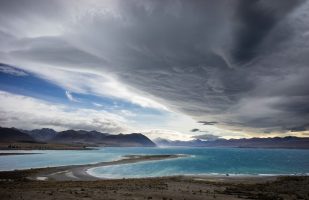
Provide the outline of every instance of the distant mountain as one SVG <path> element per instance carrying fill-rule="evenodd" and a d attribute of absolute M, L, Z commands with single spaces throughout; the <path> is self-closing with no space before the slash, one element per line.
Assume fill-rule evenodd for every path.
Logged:
<path fill-rule="evenodd" d="M 174 140 L 170 140 L 161 138 L 158 138 L 154 139 L 154 141 L 157 145 L 162 146 L 184 146 L 197 147 L 201 147 L 205 145 L 205 142 L 199 139 L 196 139 L 188 141 Z"/>
<path fill-rule="evenodd" d="M 35 139 L 29 135 L 18 130 L 19 129 L 11 128 L 4 128 L 0 127 L 0 142 L 35 142 Z"/>
<path fill-rule="evenodd" d="M 41 129 L 27 130 L 19 130 L 22 132 L 26 133 L 31 136 L 37 141 L 42 142 L 46 142 L 50 140 L 56 136 L 57 134 L 57 132 L 55 130 L 47 128 L 43 128 Z"/>
<path fill-rule="evenodd" d="M 111 135 L 106 133 L 102 133 L 95 131 L 87 131 L 79 130 L 81 131 L 70 130 L 66 130 L 68 131 L 63 131 L 58 133 L 55 137 L 51 139 L 51 142 L 58 143 L 66 143 L 68 144 L 73 143 L 94 144 L 108 146 L 149 146 L 147 147 L 153 146 L 157 146 L 150 139 L 143 135 L 138 133 L 127 134 Z"/>
<path fill-rule="evenodd" d="M 140 133 L 132 133 L 130 134 L 126 134 L 110 135 L 104 138 L 104 139 L 103 143 L 110 146 L 138 146 L 153 147 L 157 145 L 153 142 L 147 137 Z"/>
<path fill-rule="evenodd" d="M 97 131 L 73 130 L 68 130 L 60 132 L 56 132 L 55 130 L 46 128 L 31 130 L 20 130 L 13 128 L 0 128 L 0 143 L 11 142 L 42 142 L 50 144 L 88 145 L 111 146 L 136 146 L 152 147 L 157 145 L 150 140 L 150 139 L 143 135 L 139 133 L 123 134 L 114 135 L 106 133 L 102 133 Z"/>
<path fill-rule="evenodd" d="M 90 131 L 78 130 L 79 131 L 73 130 L 68 130 L 64 131 L 57 133 L 57 135 L 50 140 L 50 142 L 59 143 L 81 143 L 92 144 L 99 143 L 102 139 L 108 135 L 109 134 L 105 134 L 98 132 L 94 131 Z"/>
<path fill-rule="evenodd" d="M 197 139 L 192 140 L 188 141 L 181 141 L 177 140 L 175 141 L 167 140 L 160 138 L 154 140 L 157 145 L 162 146 L 179 146 L 202 147 L 227 147 L 250 148 L 298 148 L 309 149 L 309 138 L 305 138 L 289 136 L 287 137 L 262 138 L 236 139 L 220 139 L 212 141 L 205 141 Z"/>

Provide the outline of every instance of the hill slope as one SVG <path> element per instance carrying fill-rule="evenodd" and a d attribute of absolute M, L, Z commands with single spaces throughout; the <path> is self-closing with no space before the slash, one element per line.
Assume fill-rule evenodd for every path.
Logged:
<path fill-rule="evenodd" d="M 41 129 L 36 129 L 28 131 L 29 130 L 19 130 L 21 131 L 25 133 L 26 133 L 32 137 L 37 141 L 42 142 L 46 142 L 50 140 L 56 136 L 57 132 L 55 130 L 47 128 L 43 128 Z"/>
<path fill-rule="evenodd" d="M 92 144 L 102 145 L 105 146 L 146 146 L 148 147 L 155 146 L 157 145 L 150 140 L 150 139 L 143 135 L 139 133 L 126 134 L 112 135 L 106 133 L 102 133 L 94 131 L 84 131 L 66 130 L 68 131 L 63 131 L 58 133 L 55 137 L 50 140 L 50 142 L 57 143 L 65 143 L 69 144 L 73 143 Z"/>
<path fill-rule="evenodd" d="M 35 141 L 34 138 L 29 135 L 18 130 L 14 128 L 4 128 L 0 127 L 0 142 L 33 142 Z"/>

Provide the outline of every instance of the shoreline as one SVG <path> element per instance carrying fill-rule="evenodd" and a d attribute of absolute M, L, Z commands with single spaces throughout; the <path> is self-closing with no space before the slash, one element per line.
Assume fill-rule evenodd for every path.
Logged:
<path fill-rule="evenodd" d="M 27 178 L 34 180 L 42 180 L 47 181 L 45 180 L 64 181 L 89 181 L 107 179 L 109 178 L 96 177 L 88 173 L 88 170 L 94 168 L 106 166 L 125 164 L 153 161 L 159 160 L 174 159 L 183 157 L 187 157 L 189 155 L 178 155 L 131 155 L 123 156 L 121 159 L 112 161 L 95 163 L 94 164 L 74 165 L 63 166 L 55 167 L 37 168 L 32 170 L 38 171 L 36 174 Z"/>
<path fill-rule="evenodd" d="M 227 174 L 221 173 L 211 173 L 189 174 L 175 174 L 171 175 L 155 176 L 146 176 L 126 177 L 122 177 L 100 176 L 93 175 L 96 174 L 90 171 L 94 169 L 95 168 L 89 168 L 86 173 L 90 175 L 91 176 L 98 178 L 102 180 L 110 180 L 131 179 L 144 179 L 163 178 L 167 178 L 180 177 L 193 179 L 198 180 L 220 180 L 224 181 L 229 180 L 247 180 L 251 179 L 262 180 L 260 179 L 269 180 L 273 180 L 280 177 L 301 177 L 308 176 L 309 178 L 309 173 L 299 174 L 237 174 L 225 173 Z"/>
<path fill-rule="evenodd" d="M 44 154 L 42 153 L 19 153 L 15 152 L 17 153 L 13 152 L 15 153 L 0 153 L 0 156 L 5 156 L 18 155 L 26 155 L 39 154 Z"/>
<path fill-rule="evenodd" d="M 86 145 L 76 144 L 68 144 L 52 143 L 36 142 L 32 143 L 22 142 L 1 142 L 0 140 L 0 150 L 5 151 L 22 151 L 41 150 L 94 150 L 97 146 Z"/>

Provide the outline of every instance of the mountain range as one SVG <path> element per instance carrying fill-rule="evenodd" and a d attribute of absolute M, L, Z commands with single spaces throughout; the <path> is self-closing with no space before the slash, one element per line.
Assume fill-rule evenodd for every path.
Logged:
<path fill-rule="evenodd" d="M 148 138 L 140 133 L 122 134 L 114 135 L 106 133 L 102 133 L 97 131 L 73 130 L 68 130 L 60 132 L 56 132 L 55 130 L 46 128 L 41 129 L 29 130 L 21 130 L 13 128 L 0 128 L 0 142 L 20 142 L 41 143 L 64 144 L 77 144 L 101 146 L 135 146 L 152 147 L 157 145 Z"/>
<path fill-rule="evenodd" d="M 289 136 L 285 137 L 253 138 L 231 139 L 225 139 L 219 138 L 221 139 L 207 141 L 198 139 L 190 140 L 191 141 L 170 140 L 158 138 L 153 141 L 159 146 L 177 146 L 200 147 L 224 147 L 247 148 L 284 148 L 305 149 L 309 149 L 309 137 L 300 137 Z"/>
<path fill-rule="evenodd" d="M 0 127 L 0 141 L 3 142 L 35 142 L 35 139 L 31 136 L 22 132 L 17 129 L 13 128 L 4 128 Z"/>
<path fill-rule="evenodd" d="M 246 148 L 290 148 L 309 149 L 309 137 L 296 137 L 292 136 L 282 137 L 257 138 L 225 139 L 220 138 L 215 140 L 208 140 L 194 139 L 189 141 L 173 140 L 169 140 L 162 138 L 158 138 L 153 141 L 141 133 L 121 134 L 116 135 L 107 133 L 102 133 L 97 131 L 75 130 L 69 130 L 58 132 L 52 129 L 45 128 L 30 130 L 24 130 L 13 128 L 0 128 L 0 143 L 29 143 L 74 145 L 97 146 L 139 147 L 170 146 L 204 147 L 223 147 Z"/>

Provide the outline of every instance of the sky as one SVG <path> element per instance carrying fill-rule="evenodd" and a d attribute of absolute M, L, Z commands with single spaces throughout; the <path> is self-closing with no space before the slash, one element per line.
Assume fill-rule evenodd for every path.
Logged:
<path fill-rule="evenodd" d="M 52 128 L 59 131 L 69 129 L 95 130 L 114 134 L 140 132 L 153 139 L 158 137 L 181 140 L 216 138 L 267 137 L 292 135 L 301 136 L 309 136 L 309 0 L 191 0 L 168 0 L 164 1 L 150 0 L 24 0 L 17 1 L 0 0 L 0 126 L 25 129 Z"/>

